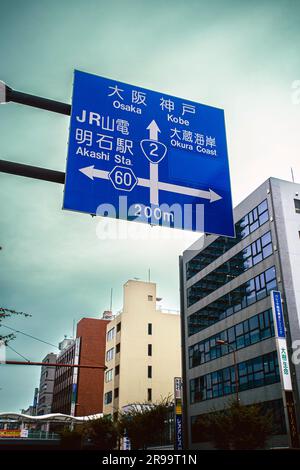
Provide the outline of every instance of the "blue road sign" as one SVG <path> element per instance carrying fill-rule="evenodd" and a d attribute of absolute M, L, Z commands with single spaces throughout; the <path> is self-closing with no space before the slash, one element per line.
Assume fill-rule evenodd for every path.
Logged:
<path fill-rule="evenodd" d="M 75 70 L 66 177 L 63 208 L 76 211 L 136 221 L 228 236 L 235 236 L 234 229 L 224 116 L 223 110 L 97 76 Z"/>

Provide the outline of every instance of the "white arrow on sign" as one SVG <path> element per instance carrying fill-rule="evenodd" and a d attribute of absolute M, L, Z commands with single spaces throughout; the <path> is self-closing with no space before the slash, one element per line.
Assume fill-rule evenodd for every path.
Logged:
<path fill-rule="evenodd" d="M 160 133 L 161 132 L 155 120 L 152 120 L 150 124 L 148 125 L 147 130 L 149 130 L 149 138 L 152 140 L 158 140 L 158 133 Z"/>
<path fill-rule="evenodd" d="M 191 188 L 183 186 L 175 185 L 158 181 L 157 186 L 159 190 L 177 193 L 200 198 L 210 200 L 210 203 L 214 202 L 221 199 L 223 198 L 211 189 L 207 191 L 199 189 Z M 96 169 L 94 165 L 78 169 L 82 173 L 92 180 L 96 178 L 104 179 L 109 180 L 109 172 L 107 171 Z M 151 187 L 153 183 L 150 179 L 138 178 L 137 176 L 137 186 L 149 187 L 151 192 Z M 155 167 L 159 165 L 154 164 Z"/>
<path fill-rule="evenodd" d="M 159 203 L 158 178 L 158 165 L 159 164 L 150 162 L 150 203 L 153 204 L 158 205 Z M 151 140 L 158 141 L 158 134 L 160 130 L 155 120 L 152 120 L 148 127 L 147 126 L 147 130 L 149 130 L 149 137 Z"/>

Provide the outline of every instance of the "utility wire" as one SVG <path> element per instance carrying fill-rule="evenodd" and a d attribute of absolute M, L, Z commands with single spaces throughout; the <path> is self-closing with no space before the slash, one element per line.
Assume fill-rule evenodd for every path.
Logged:
<path fill-rule="evenodd" d="M 28 337 L 29 337 L 35 340 L 51 346 L 54 347 L 59 350 L 59 348 L 58 346 L 51 343 L 24 332 L 25 331 L 18 330 L 8 326 L 1 324 L 1 328 L 2 326 L 4 327 Z M 85 359 L 89 360 L 90 363 L 93 363 L 99 365 L 99 363 L 82 355 L 81 354 L 81 359 Z M 16 351 L 14 351 L 18 354 L 29 362 L 30 362 L 29 359 L 26 358 L 20 354 Z M 14 349 L 10 346 L 6 346 L 8 347 L 13 350 Z"/>
<path fill-rule="evenodd" d="M 21 354 L 13 348 L 11 346 L 7 345 L 5 346 L 7 347 L 13 351 L 18 355 L 24 359 L 28 362 L 30 362 L 30 360 Z"/>
<path fill-rule="evenodd" d="M 8 326 L 1 324 L 1 328 L 2 326 L 4 327 L 21 334 L 23 335 L 31 338 L 38 341 L 56 348 L 57 349 L 59 349 L 58 346 L 51 343 L 47 341 L 45 341 L 41 339 L 26 333 Z"/>

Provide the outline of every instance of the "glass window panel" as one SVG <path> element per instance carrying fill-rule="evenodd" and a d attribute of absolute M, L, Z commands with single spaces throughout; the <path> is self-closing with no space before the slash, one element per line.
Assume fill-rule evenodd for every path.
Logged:
<path fill-rule="evenodd" d="M 248 224 L 242 231 L 241 233 L 241 237 L 242 239 L 249 235 L 250 232 Z"/>
<path fill-rule="evenodd" d="M 263 366 L 262 357 L 257 357 L 259 358 L 256 358 L 252 360 L 253 362 L 252 361 L 253 367 L 253 371 L 254 373 L 259 371 L 263 370 Z"/>
<path fill-rule="evenodd" d="M 251 252 L 251 245 L 248 245 L 250 246 L 244 248 L 242 251 L 242 255 L 244 259 L 249 257 L 249 255 L 250 257 L 252 253 Z"/>
<path fill-rule="evenodd" d="M 228 330 L 228 342 L 231 343 L 235 341 L 235 334 L 234 327 L 233 327 L 229 329 Z"/>
<path fill-rule="evenodd" d="M 235 326 L 235 330 L 236 336 L 240 336 L 244 332 L 243 323 L 240 323 Z"/>
<path fill-rule="evenodd" d="M 266 288 L 267 286 L 267 291 L 269 292 L 271 290 L 276 289 L 277 285 L 275 278 L 274 280 L 273 280 L 270 282 L 268 282 Z"/>
<path fill-rule="evenodd" d="M 264 316 L 262 312 L 261 315 L 260 313 L 258 317 L 259 319 L 259 326 L 262 331 L 265 327 L 264 322 Z"/>
<path fill-rule="evenodd" d="M 252 330 L 257 329 L 259 327 L 258 316 L 256 315 L 252 317 L 249 320 L 249 329 Z"/>
<path fill-rule="evenodd" d="M 270 243 L 271 243 L 271 232 L 268 232 L 264 234 L 261 238 L 262 246 L 264 247 Z"/>
<path fill-rule="evenodd" d="M 262 253 L 259 253 L 259 254 L 253 257 L 253 265 L 255 265 L 261 261 L 262 261 L 263 257 L 262 258 Z"/>
<path fill-rule="evenodd" d="M 266 295 L 266 291 L 267 290 L 263 289 L 257 292 L 257 300 L 259 300 L 263 299 Z"/>
<path fill-rule="evenodd" d="M 242 362 L 238 365 L 239 371 L 239 376 L 241 376 L 247 374 L 247 366 L 246 362 Z"/>
<path fill-rule="evenodd" d="M 257 221 L 256 221 L 251 225 L 250 226 L 250 231 L 251 233 L 256 230 L 259 226 L 259 222 Z"/>
<path fill-rule="evenodd" d="M 275 268 L 276 267 L 271 267 L 273 268 L 268 269 L 265 273 L 266 282 L 270 282 L 269 281 L 274 279 L 276 275 Z"/>
<path fill-rule="evenodd" d="M 263 202 L 258 205 L 258 213 L 259 215 L 266 211 L 268 209 L 267 200 L 264 200 Z"/>
<path fill-rule="evenodd" d="M 245 340 L 244 336 L 240 336 L 238 339 L 237 337 L 236 344 L 237 349 L 240 349 L 245 347 Z"/>
<path fill-rule="evenodd" d="M 273 253 L 273 249 L 272 244 L 270 244 L 266 246 L 263 249 L 263 257 L 264 259 L 271 255 Z"/>
<path fill-rule="evenodd" d="M 260 226 L 264 224 L 264 223 L 268 221 L 269 217 L 268 211 L 265 212 L 261 215 L 259 217 L 259 224 Z"/>
<path fill-rule="evenodd" d="M 262 275 L 261 273 L 259 277 L 260 279 L 260 284 L 261 288 L 265 287 L 265 275 L 263 272 Z"/>
<path fill-rule="evenodd" d="M 260 333 L 259 329 L 255 330 L 252 330 L 250 333 L 250 340 L 251 344 L 253 344 L 259 341 L 260 337 Z"/>
<path fill-rule="evenodd" d="M 214 384 L 218 383 L 218 376 L 217 372 L 213 372 L 212 374 L 211 372 L 211 376 L 212 384 Z"/>
<path fill-rule="evenodd" d="M 269 316 L 270 310 L 268 310 L 264 312 L 264 322 L 265 326 L 268 326 L 270 323 L 270 318 Z"/>

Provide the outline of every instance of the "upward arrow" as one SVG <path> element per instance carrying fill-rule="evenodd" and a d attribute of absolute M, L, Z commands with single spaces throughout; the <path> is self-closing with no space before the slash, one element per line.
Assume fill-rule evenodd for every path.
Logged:
<path fill-rule="evenodd" d="M 158 133 L 161 132 L 155 120 L 152 120 L 150 124 L 148 125 L 147 130 L 149 130 L 149 138 L 152 140 L 158 140 Z"/>

